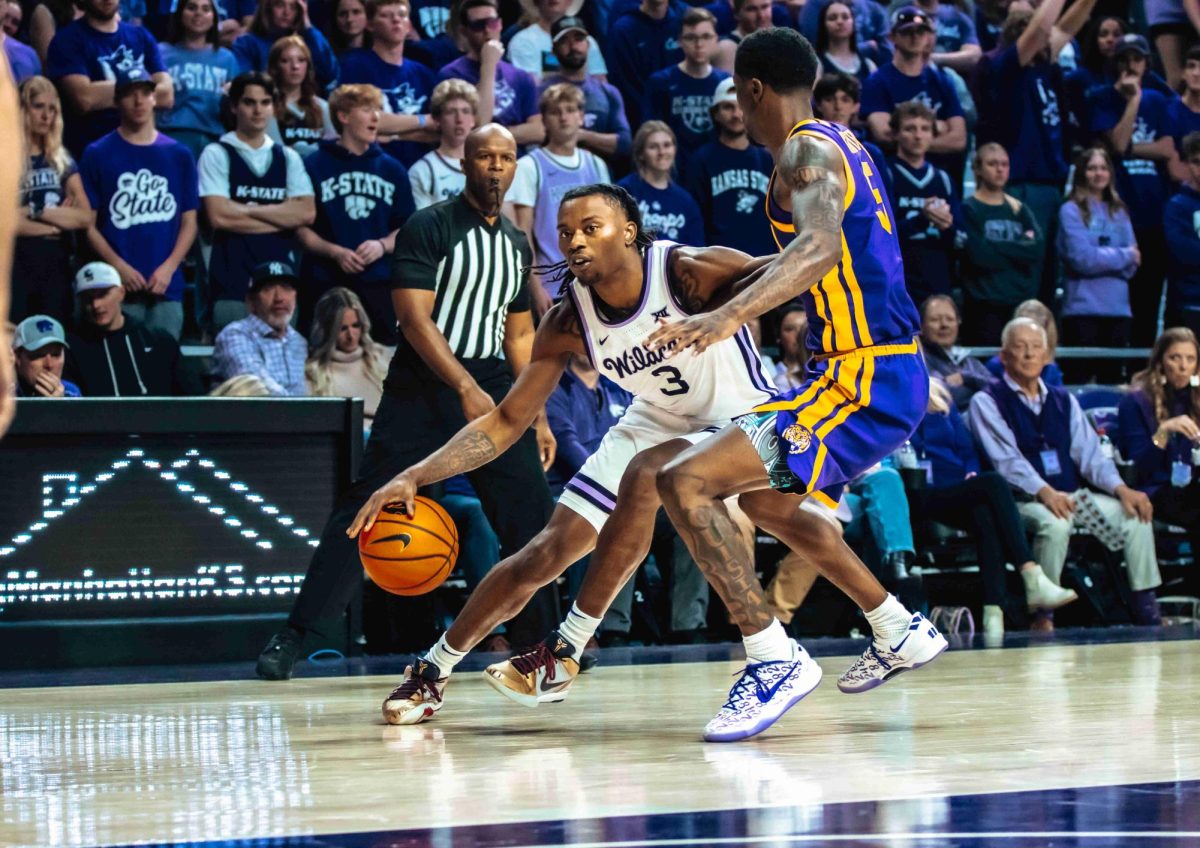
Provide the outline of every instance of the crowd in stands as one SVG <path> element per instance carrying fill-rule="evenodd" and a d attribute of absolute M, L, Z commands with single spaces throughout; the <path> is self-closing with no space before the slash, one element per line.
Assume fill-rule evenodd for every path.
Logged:
<path fill-rule="evenodd" d="M 6 3 L 0 40 L 18 84 L 26 144 L 12 304 L 19 393 L 45 397 L 229 394 L 360 396 L 370 425 L 398 333 L 389 284 L 405 222 L 414 212 L 462 193 L 464 142 L 472 128 L 493 121 L 508 127 L 520 146 L 517 174 L 502 209 L 533 246 L 532 307 L 541 315 L 559 292 L 536 271 L 561 261 L 554 226 L 558 196 L 575 185 L 616 181 L 635 196 L 648 229 L 685 244 L 730 246 L 756 256 L 776 252 L 766 217 L 772 157 L 748 135 L 731 77 L 737 42 L 765 26 L 796 27 L 814 43 L 823 67 L 812 98 L 817 116 L 846 126 L 870 154 L 889 202 L 934 384 L 929 417 L 901 455 L 848 487 L 836 517 L 893 586 L 907 586 L 931 521 L 965 531 L 977 544 L 988 629 L 1012 622 L 1004 564 L 1020 574 L 1035 627 L 1051 628 L 1051 610 L 1075 598 L 1061 583 L 1073 531 L 1083 528 L 1123 555 L 1134 620 L 1156 622 L 1159 575 L 1151 517 L 1183 528 L 1194 552 L 1200 539 L 1200 500 L 1190 451 L 1200 440 L 1196 334 L 1200 327 L 1200 5 L 1180 0 L 982 0 L 976 1 L 766 0 L 425 0 L 28 0 Z M 1151 347 L 1155 350 L 1110 423 L 1121 439 L 1100 438 L 1054 362 L 1060 327 L 1063 346 Z M 575 362 L 549 411 L 560 448 L 550 483 L 561 488 L 627 403 L 584 362 Z M 781 389 L 803 381 L 805 315 L 790 305 L 754 327 L 778 359 L 768 364 Z M 703 630 L 706 598 L 685 555 L 667 539 L 657 559 L 678 595 L 670 627 L 684 634 Z M 783 559 L 770 590 L 781 619 L 788 620 L 816 579 L 797 558 Z M 1125 376 L 1107 360 L 1079 363 L 1071 382 L 1116 383 Z M 213 344 L 207 376 L 185 365 L 180 343 Z M 606 631 L 629 632 L 628 596 Z M 960 345 L 1002 347 L 989 362 Z"/>

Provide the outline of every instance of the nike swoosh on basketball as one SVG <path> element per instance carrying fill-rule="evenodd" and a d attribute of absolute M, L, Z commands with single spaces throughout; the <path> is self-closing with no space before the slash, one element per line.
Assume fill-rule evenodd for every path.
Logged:
<path fill-rule="evenodd" d="M 402 541 L 407 548 L 411 543 L 411 535 L 406 533 L 400 533 L 372 540 L 372 544 L 382 544 L 398 540 Z"/>

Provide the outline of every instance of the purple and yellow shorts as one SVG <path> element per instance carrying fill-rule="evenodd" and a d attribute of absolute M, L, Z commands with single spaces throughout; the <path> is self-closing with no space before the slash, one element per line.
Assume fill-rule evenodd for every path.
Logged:
<path fill-rule="evenodd" d="M 814 359 L 810 364 L 807 381 L 734 420 L 750 438 L 765 465 L 773 489 L 811 496 L 831 507 L 835 506 L 844 485 L 903 445 L 924 418 L 928 401 L 929 377 L 921 351 L 916 341 L 879 345 Z"/>

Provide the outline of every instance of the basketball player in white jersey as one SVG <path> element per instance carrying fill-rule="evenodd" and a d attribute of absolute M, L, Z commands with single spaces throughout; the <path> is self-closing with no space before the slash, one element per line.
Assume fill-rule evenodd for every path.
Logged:
<path fill-rule="evenodd" d="M 479 585 L 455 622 L 432 649 L 420 656 L 382 706 L 386 722 L 406 725 L 424 720 L 441 708 L 447 679 L 455 664 L 497 625 L 519 611 L 538 588 L 559 576 L 569 565 L 596 548 L 578 598 L 561 627 L 531 651 L 487 668 L 485 677 L 498 691 L 527 706 L 563 699 L 578 670 L 579 656 L 609 605 L 648 552 L 659 502 L 653 479 L 664 462 L 768 398 L 773 391 L 746 329 L 697 355 L 666 360 L 666 351 L 650 355 L 643 342 L 658 322 L 694 314 L 764 262 L 727 248 L 694 249 L 651 240 L 643 233 L 636 203 L 623 189 L 609 184 L 573 188 L 561 201 L 558 231 L 567 295 L 548 312 L 538 330 L 530 363 L 497 409 L 473 421 L 428 458 L 397 476 L 368 500 L 347 532 L 351 536 L 369 528 L 385 505 L 399 504 L 412 515 L 417 489 L 483 465 L 506 450 L 527 429 L 559 381 L 571 354 L 587 355 L 599 371 L 635 395 L 633 403 L 566 489 L 547 527 L 522 550 L 498 565 Z M 819 683 L 821 670 L 798 645 L 789 680 L 796 702 Z"/>

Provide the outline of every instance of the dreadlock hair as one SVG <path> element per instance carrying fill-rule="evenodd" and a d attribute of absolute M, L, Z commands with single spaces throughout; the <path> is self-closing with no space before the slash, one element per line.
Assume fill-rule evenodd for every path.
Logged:
<path fill-rule="evenodd" d="M 634 245 L 640 254 L 644 254 L 654 241 L 654 234 L 645 229 L 638 203 L 626 189 L 618 185 L 605 183 L 597 183 L 572 188 L 561 197 L 560 205 L 576 199 L 592 196 L 600 196 L 612 207 L 623 213 L 628 221 L 634 223 L 637 229 Z M 568 263 L 565 259 L 557 263 L 530 266 L 523 269 L 523 273 L 535 272 L 548 282 L 560 282 L 558 297 L 565 295 L 567 287 L 575 278 Z"/>

